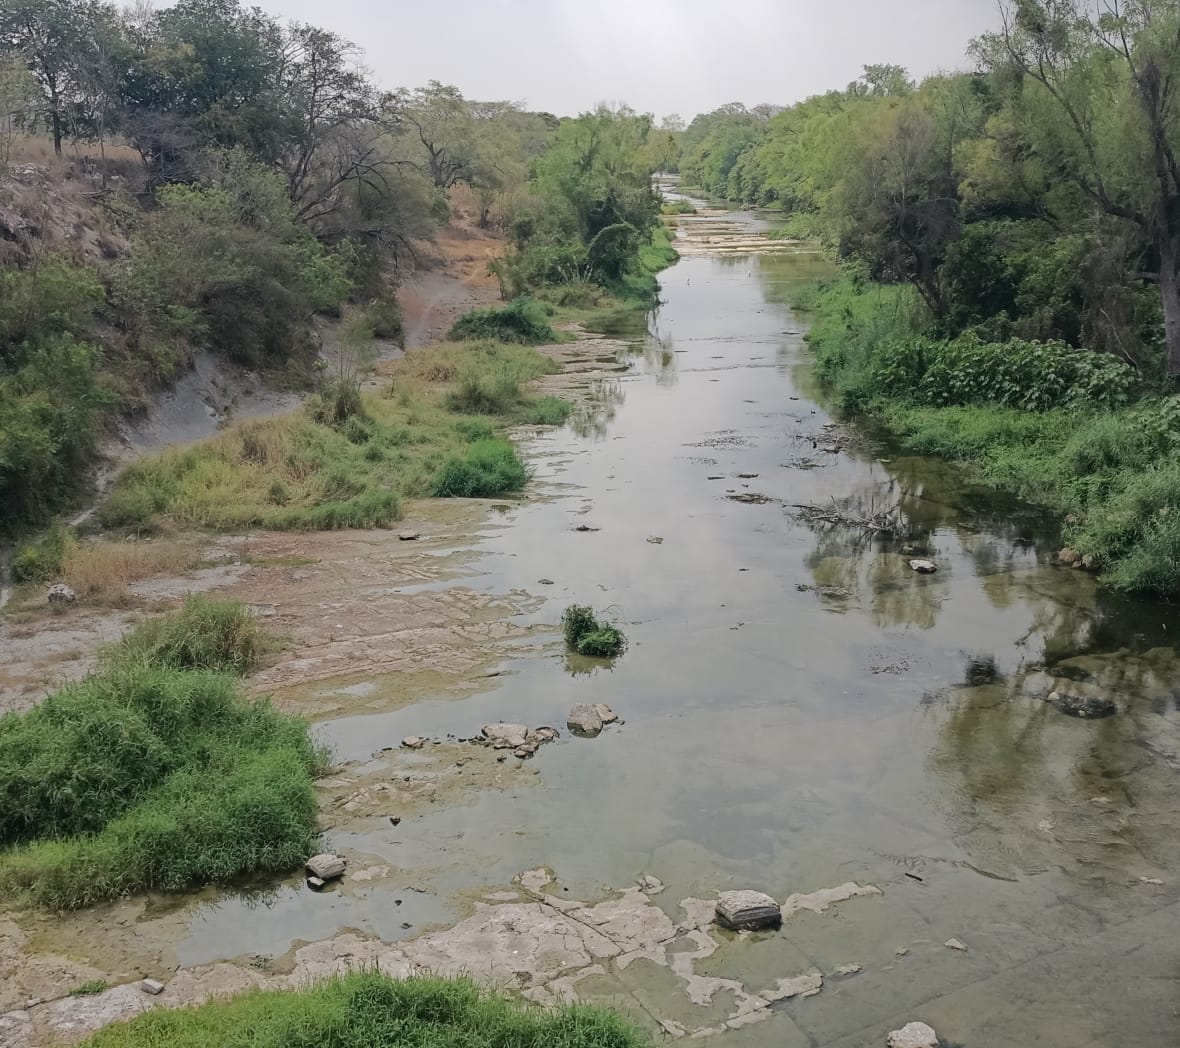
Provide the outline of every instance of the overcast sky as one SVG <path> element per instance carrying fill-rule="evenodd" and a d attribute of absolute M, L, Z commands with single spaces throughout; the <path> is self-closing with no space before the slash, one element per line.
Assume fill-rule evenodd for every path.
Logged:
<path fill-rule="evenodd" d="M 481 100 L 513 100 L 562 115 L 571 115 L 603 102 L 626 102 L 639 110 L 690 117 L 731 101 L 786 104 L 831 88 L 843 88 L 867 63 L 900 63 L 919 76 L 941 69 L 964 68 L 967 42 L 998 21 L 995 0 L 552 0 L 254 0 L 274 15 L 315 23 L 344 35 L 365 48 L 366 62 L 383 87 L 417 86 L 431 79 L 457 85 L 466 97 Z"/>

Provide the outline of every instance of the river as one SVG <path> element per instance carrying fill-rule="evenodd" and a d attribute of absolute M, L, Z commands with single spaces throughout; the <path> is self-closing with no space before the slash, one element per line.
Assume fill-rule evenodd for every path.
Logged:
<path fill-rule="evenodd" d="M 703 212 L 678 221 L 682 260 L 666 272 L 648 333 L 622 355 L 629 368 L 596 381 L 596 396 L 571 425 L 527 442 L 535 498 L 506 506 L 482 528 L 466 585 L 494 594 L 527 593 L 518 625 L 552 624 L 568 602 L 592 603 L 622 623 L 631 644 L 613 666 L 568 658 L 556 646 L 528 644 L 474 697 L 428 697 L 404 709 L 323 721 L 317 729 L 342 761 L 370 762 L 375 747 L 409 735 L 464 735 L 488 720 L 562 724 L 573 702 L 608 702 L 625 721 L 594 740 L 562 739 L 531 761 L 532 785 L 482 791 L 401 826 L 394 840 L 384 816 L 331 833 L 332 847 L 398 867 L 401 879 L 314 897 L 296 881 L 268 894 L 205 901 L 187 916 L 175 957 L 182 966 L 248 954 L 271 955 L 351 929 L 392 942 L 458 918 L 471 892 L 546 866 L 570 898 L 596 900 L 649 874 L 667 886 L 651 903 L 678 920 L 677 901 L 742 886 L 784 897 L 851 882 L 880 891 L 791 917 L 778 935 L 719 938 L 693 972 L 758 986 L 809 970 L 825 974 L 822 993 L 774 1003 L 765 1020 L 724 1032 L 726 1042 L 782 1047 L 883 1045 L 886 1032 L 915 1017 L 933 1024 L 947 1043 L 998 1047 L 1176 1044 L 1180 970 L 1180 667 L 1169 629 L 1174 609 L 1104 595 L 1090 576 L 1052 564 L 1053 534 L 1039 513 L 966 483 L 957 468 L 864 439 L 846 443 L 808 378 L 803 319 L 790 308 L 793 290 L 827 270 L 819 255 L 762 241 L 770 222 L 753 214 Z M 587 976 L 577 994 L 669 1022 L 673 1033 L 709 1029 L 718 1012 L 685 998 L 668 967 L 642 961 Z M 835 505 L 901 514 L 904 539 L 803 523 L 796 506 Z M 1119 712 L 1100 721 L 1069 717 L 1045 701 L 1047 669 L 1061 688 L 1075 684 L 1113 697 Z M 914 555 L 934 560 L 938 573 L 919 576 L 908 565 Z M 405 890 L 419 876 L 429 891 Z"/>

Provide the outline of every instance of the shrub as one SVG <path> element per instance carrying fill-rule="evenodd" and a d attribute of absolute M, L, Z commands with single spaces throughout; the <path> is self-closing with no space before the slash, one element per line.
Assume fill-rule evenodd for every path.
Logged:
<path fill-rule="evenodd" d="M 405 334 L 404 329 L 404 317 L 400 304 L 392 294 L 371 301 L 364 309 L 364 319 L 371 329 L 374 336 L 380 339 L 394 342 L 400 346 L 404 345 Z"/>
<path fill-rule="evenodd" d="M 253 613 L 242 604 L 230 601 L 214 601 L 199 595 L 190 595 L 179 612 L 146 621 L 125 637 L 114 650 L 114 656 L 121 661 L 139 661 L 175 669 L 203 669 L 245 674 L 254 668 L 262 655 L 273 647 L 273 641 L 260 627 Z"/>
<path fill-rule="evenodd" d="M 624 634 L 614 625 L 600 621 L 590 606 L 573 604 L 567 607 L 562 616 L 563 635 L 568 647 L 582 655 L 598 657 L 614 657 L 622 652 L 626 644 Z"/>
<path fill-rule="evenodd" d="M 435 478 L 432 494 L 437 497 L 494 497 L 522 489 L 528 481 L 528 473 L 512 445 L 503 439 L 495 438 L 474 442 L 462 457 L 453 456 L 446 461 Z"/>
<path fill-rule="evenodd" d="M 38 541 L 25 544 L 18 548 L 12 564 L 13 580 L 19 583 L 44 582 L 55 578 L 62 573 L 68 547 L 73 541 L 72 531 L 60 525 L 55 525 Z"/>
<path fill-rule="evenodd" d="M 522 296 L 515 299 L 502 309 L 486 309 L 469 311 L 453 325 L 448 337 L 457 341 L 485 339 L 528 345 L 537 345 L 555 341 L 556 335 L 549 323 L 542 306 L 530 298 Z"/>
<path fill-rule="evenodd" d="M 650 1048 L 650 1038 L 628 1021 L 602 1008 L 580 1005 L 543 1009 L 477 986 L 470 981 L 418 976 L 398 980 L 376 971 L 354 972 L 296 991 L 256 991 L 208 1002 L 196 1008 L 152 1010 L 130 1021 L 106 1026 L 85 1043 L 88 1048 L 254 1048 L 258 1046 L 322 1045 L 326 1048 L 456 1048 L 463 1045 L 501 1048 Z"/>

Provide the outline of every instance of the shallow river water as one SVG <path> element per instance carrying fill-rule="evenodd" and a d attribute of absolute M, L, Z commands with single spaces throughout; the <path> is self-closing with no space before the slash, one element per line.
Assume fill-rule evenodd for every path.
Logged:
<path fill-rule="evenodd" d="M 396 885 L 313 896 L 296 883 L 250 902 L 228 897 L 196 909 L 175 955 L 184 966 L 237 955 L 274 954 L 347 928 L 395 941 L 459 915 L 463 894 L 545 865 L 573 898 L 594 900 L 649 873 L 668 886 L 654 901 L 675 917 L 677 900 L 747 886 L 782 897 L 852 881 L 882 892 L 790 919 L 778 935 L 726 940 L 707 963 L 709 973 L 748 981 L 857 964 L 861 972 L 827 980 L 819 995 L 777 1003 L 769 1020 L 720 1034 L 728 1042 L 784 1047 L 882 1045 L 886 1032 L 915 1017 L 934 1024 L 947 1043 L 989 1047 L 1180 1044 L 1180 674 L 1173 608 L 1111 599 L 1085 574 L 1052 565 L 1052 535 L 1038 514 L 967 485 L 955 468 L 861 440 L 846 449 L 807 377 L 803 319 L 790 311 L 791 290 L 824 271 L 817 255 L 757 243 L 768 224 L 754 215 L 709 213 L 680 220 L 682 260 L 662 275 L 662 302 L 618 377 L 598 380 L 594 404 L 572 424 L 526 445 L 540 497 L 495 515 L 483 529 L 468 585 L 494 593 L 535 594 L 522 624 L 553 623 L 572 600 L 603 608 L 623 625 L 631 645 L 614 666 L 570 661 L 554 646 L 527 646 L 474 698 L 428 697 L 396 712 L 333 719 L 318 728 L 342 761 L 361 761 L 405 735 L 467 735 L 490 719 L 561 725 L 572 702 L 608 702 L 625 720 L 593 740 L 564 738 L 534 758 L 534 786 L 480 793 L 391 831 L 383 817 L 330 835 L 333 847 L 408 871 Z M 662 1010 L 691 1030 L 699 1026 L 666 969 L 638 963 L 577 991 L 646 1016 Z M 832 503 L 861 510 L 898 509 L 911 534 L 895 540 L 802 523 L 795 506 Z M 1074 686 L 1115 699 L 1118 714 L 1099 721 L 1064 716 L 1044 695 Z M 914 554 L 936 561 L 938 573 L 922 577 L 907 566 Z M 430 891 L 406 891 L 419 869 Z"/>

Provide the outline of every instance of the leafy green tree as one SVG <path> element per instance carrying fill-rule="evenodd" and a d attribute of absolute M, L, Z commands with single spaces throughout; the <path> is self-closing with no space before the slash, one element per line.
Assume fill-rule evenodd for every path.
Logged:
<path fill-rule="evenodd" d="M 444 191 L 461 181 L 470 181 L 476 170 L 478 154 L 477 150 L 475 120 L 469 105 L 456 87 L 432 80 L 426 86 L 412 90 L 401 88 L 386 99 L 386 120 L 406 144 L 408 159 L 419 166 L 437 188 Z"/>
<path fill-rule="evenodd" d="M 1180 378 L 1180 135 L 1177 92 L 1180 88 L 1180 8 L 1171 0 L 1107 0 L 1095 13 L 1077 0 L 1014 0 L 1004 3 L 1002 31 L 982 37 L 975 49 L 985 66 L 1006 80 L 1017 133 L 1024 148 L 1049 175 L 1068 184 L 1091 206 L 1112 219 L 1131 224 L 1143 239 L 1143 265 L 1157 282 L 1162 305 L 1168 371 Z"/>

